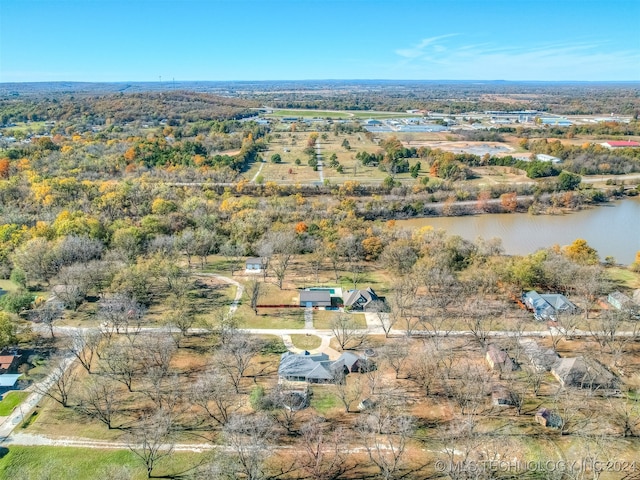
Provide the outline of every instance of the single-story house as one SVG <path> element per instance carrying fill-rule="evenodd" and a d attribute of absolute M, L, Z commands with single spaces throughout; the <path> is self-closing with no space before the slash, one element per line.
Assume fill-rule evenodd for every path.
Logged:
<path fill-rule="evenodd" d="M 248 258 L 245 262 L 245 271 L 248 273 L 260 273 L 263 271 L 265 264 L 264 259 L 257 257 Z"/>
<path fill-rule="evenodd" d="M 536 422 L 547 428 L 561 428 L 563 425 L 563 421 L 561 417 L 557 414 L 546 408 L 542 408 L 538 410 L 535 416 Z"/>
<path fill-rule="evenodd" d="M 624 294 L 618 291 L 616 291 L 609 294 L 607 298 L 607 302 L 612 305 L 616 309 L 622 311 L 628 312 L 635 313 L 640 310 L 640 306 L 631 298 Z"/>
<path fill-rule="evenodd" d="M 562 358 L 555 363 L 550 371 L 563 387 L 570 387 L 596 389 L 617 389 L 619 386 L 619 379 L 602 365 L 594 360 L 580 356 L 571 358 Z"/>
<path fill-rule="evenodd" d="M 499 384 L 492 385 L 491 393 L 492 401 L 493 405 L 498 406 L 514 406 L 518 403 L 518 399 L 516 394 L 503 385 Z"/>
<path fill-rule="evenodd" d="M 522 296 L 524 304 L 533 311 L 534 317 L 538 320 L 551 320 L 556 321 L 558 313 L 577 313 L 578 308 L 562 294 L 539 294 L 535 291 L 530 291 Z"/>
<path fill-rule="evenodd" d="M 332 367 L 334 371 L 341 367 L 342 367 L 345 373 L 349 373 L 364 372 L 374 370 L 375 366 L 373 362 L 365 358 L 363 358 L 350 352 L 343 352 L 339 358 L 333 363 Z"/>
<path fill-rule="evenodd" d="M 335 361 L 330 361 L 328 355 L 324 353 L 312 354 L 307 351 L 300 354 L 296 354 L 289 352 L 282 354 L 278 372 L 279 378 L 283 380 L 292 381 L 305 381 L 309 383 L 333 383 L 341 376 L 335 374 L 340 371 L 345 374 L 373 369 L 373 363 L 354 354 L 349 352 L 345 352 Z"/>
<path fill-rule="evenodd" d="M 332 383 L 335 377 L 331 368 L 332 363 L 327 355 L 323 353 L 315 354 L 311 354 L 307 351 L 301 354 L 295 354 L 291 352 L 286 352 L 282 354 L 278 372 L 279 378 L 288 381 L 305 381 L 311 383 Z"/>
<path fill-rule="evenodd" d="M 331 296 L 329 290 L 324 289 L 322 290 L 304 290 L 300 291 L 300 306 L 309 308 L 312 307 L 331 307 Z"/>
<path fill-rule="evenodd" d="M 519 342 L 522 348 L 523 352 L 527 357 L 536 371 L 540 372 L 549 371 L 560 358 L 553 349 L 549 349 L 543 350 L 534 339 L 520 339 Z"/>
<path fill-rule="evenodd" d="M 368 287 L 367 289 L 361 290 L 349 290 L 344 300 L 344 306 L 356 311 L 368 311 L 376 301 L 383 301 L 375 292 L 372 288 Z"/>
<path fill-rule="evenodd" d="M 0 355 L 0 374 L 5 374 L 14 371 L 17 367 L 19 362 L 20 356 L 18 355 Z"/>
<path fill-rule="evenodd" d="M 491 369 L 506 372 L 516 370 L 517 366 L 513 360 L 509 356 L 506 351 L 500 349 L 494 345 L 490 345 L 487 350 L 486 359 L 487 362 L 491 368 Z"/>
<path fill-rule="evenodd" d="M 18 382 L 19 377 L 21 377 L 21 374 L 0 374 L 0 396 L 7 392 L 11 390 L 15 390 L 16 383 Z"/>

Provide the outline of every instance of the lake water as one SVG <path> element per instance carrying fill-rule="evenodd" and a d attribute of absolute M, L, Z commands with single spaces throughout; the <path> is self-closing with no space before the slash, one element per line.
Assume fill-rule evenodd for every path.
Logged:
<path fill-rule="evenodd" d="M 640 198 L 632 198 L 580 211 L 557 216 L 543 215 L 534 216 L 526 214 L 485 214 L 476 216 L 424 218 L 397 221 L 398 226 L 409 227 L 418 227 L 430 225 L 437 229 L 444 229 L 450 234 L 455 234 L 469 240 L 474 240 L 480 236 L 486 239 L 501 237 L 506 254 L 527 254 L 555 244 L 566 245 L 578 238 L 585 239 L 589 245 L 596 249 L 603 260 L 606 256 L 613 256 L 617 262 L 627 265 L 634 261 L 636 252 L 640 250 Z"/>

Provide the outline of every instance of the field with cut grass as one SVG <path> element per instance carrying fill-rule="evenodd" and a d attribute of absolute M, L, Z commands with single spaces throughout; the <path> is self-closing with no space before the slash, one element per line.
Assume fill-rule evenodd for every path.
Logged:
<path fill-rule="evenodd" d="M 138 458 L 130 450 L 103 450 L 91 448 L 81 448 L 38 446 L 27 447 L 21 446 L 13 446 L 3 449 L 0 465 L 0 479 L 58 479 L 91 480 L 109 478 L 140 480 L 147 478 L 147 472 Z M 152 474 L 160 478 L 188 473 L 200 462 L 208 457 L 208 453 L 177 452 L 159 462 Z"/>
<path fill-rule="evenodd" d="M 10 415 L 13 411 L 25 398 L 29 396 L 29 393 L 24 391 L 11 391 L 5 395 L 0 404 L 0 416 L 6 416 Z"/>

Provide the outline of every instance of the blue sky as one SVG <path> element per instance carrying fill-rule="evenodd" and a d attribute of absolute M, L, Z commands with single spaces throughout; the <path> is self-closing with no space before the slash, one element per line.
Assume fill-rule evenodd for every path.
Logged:
<path fill-rule="evenodd" d="M 0 82 L 45 81 L 126 81 L 195 80 L 413 79 L 430 80 L 517 80 L 640 81 L 640 0 L 436 0 L 0 0 Z"/>

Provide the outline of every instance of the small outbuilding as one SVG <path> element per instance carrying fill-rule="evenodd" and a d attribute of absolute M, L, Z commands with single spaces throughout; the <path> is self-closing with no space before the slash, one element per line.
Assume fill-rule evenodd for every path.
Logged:
<path fill-rule="evenodd" d="M 518 398 L 516 394 L 503 385 L 497 384 L 492 386 L 491 394 L 492 400 L 492 404 L 496 406 L 514 406 L 518 404 Z"/>
<path fill-rule="evenodd" d="M 494 345 L 490 345 L 487 350 L 486 360 L 490 367 L 494 370 L 498 370 L 504 372 L 510 372 L 516 370 L 517 366 L 513 360 L 508 356 L 507 352 L 499 348 Z"/>
<path fill-rule="evenodd" d="M 257 257 L 248 258 L 245 262 L 245 273 L 262 273 L 265 267 L 265 263 L 264 259 Z"/>
<path fill-rule="evenodd" d="M 538 410 L 535 416 L 535 421 L 544 427 L 557 429 L 562 428 L 563 424 L 562 418 L 556 413 L 546 408 L 542 408 Z"/>

